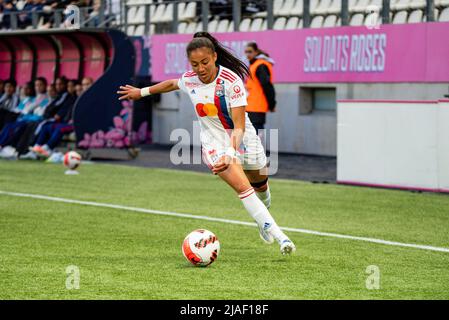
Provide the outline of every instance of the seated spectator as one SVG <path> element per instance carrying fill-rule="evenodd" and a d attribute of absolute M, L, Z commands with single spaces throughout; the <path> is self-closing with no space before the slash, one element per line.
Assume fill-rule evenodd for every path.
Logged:
<path fill-rule="evenodd" d="M 78 83 L 77 85 L 76 83 L 75 90 L 77 97 L 80 97 L 83 92 L 83 88 L 81 84 L 82 83 Z"/>
<path fill-rule="evenodd" d="M 63 136 L 74 131 L 73 118 L 73 113 L 75 104 L 77 97 L 76 97 L 74 81 L 71 80 L 67 91 L 69 95 L 68 99 L 70 102 L 63 105 L 55 116 L 55 121 L 46 123 L 42 128 L 37 138 L 36 143 L 31 150 L 39 157 L 48 158 L 51 154 L 61 141 Z"/>
<path fill-rule="evenodd" d="M 0 10 L 3 14 L 3 18 L 1 22 L 0 23 L 0 29 L 11 29 L 11 13 L 16 12 L 17 12 L 17 9 L 14 3 L 14 1 L 10 0 L 0 0 Z"/>
<path fill-rule="evenodd" d="M 33 19 L 33 12 L 38 12 L 38 17 L 39 19 L 40 12 L 43 10 L 44 6 L 44 0 L 27 0 L 18 17 L 18 24 L 19 28 L 25 28 L 32 25 Z"/>
<path fill-rule="evenodd" d="M 209 5 L 210 10 L 210 14 L 218 16 L 222 19 L 226 18 L 227 19 L 232 17 L 232 0 L 211 0 Z"/>
<path fill-rule="evenodd" d="M 47 94 L 50 100 L 50 103 L 56 99 L 58 95 L 55 84 L 51 84 L 47 86 Z"/>
<path fill-rule="evenodd" d="M 74 103 L 67 91 L 67 79 L 64 77 L 60 77 L 56 79 L 55 86 L 57 95 L 54 99 L 50 98 L 51 102 L 46 106 L 42 116 L 43 121 L 35 121 L 27 123 L 25 130 L 22 135 L 15 137 L 13 144 L 17 151 L 20 159 L 38 159 L 35 153 L 30 151 L 30 146 L 34 145 L 36 139 L 36 135 L 38 135 L 44 125 L 52 122 L 56 122 L 58 118 L 56 115 L 61 109 L 66 108 Z M 50 97 L 52 88 L 53 87 L 49 86 L 48 94 Z"/>
<path fill-rule="evenodd" d="M 4 80 L 0 79 L 0 98 L 4 93 Z"/>
<path fill-rule="evenodd" d="M 92 78 L 90 77 L 84 77 L 82 80 L 81 85 L 82 83 L 82 91 L 84 92 L 88 90 L 93 83 L 94 82 Z"/>
<path fill-rule="evenodd" d="M 38 106 L 38 103 L 41 103 L 40 98 L 35 96 L 36 90 L 41 90 L 45 93 L 46 86 L 42 84 L 41 85 L 39 80 L 36 80 L 36 89 L 31 81 L 24 86 L 24 98 L 20 102 L 17 108 L 20 112 L 18 119 L 14 122 L 10 122 L 4 126 L 3 130 L 0 131 L 0 157 L 5 158 L 9 158 L 14 155 L 15 148 L 9 146 L 9 142 L 11 142 L 11 138 L 21 130 L 22 130 L 28 121 L 34 119 L 33 113 Z M 48 104 L 48 100 L 43 103 Z"/>
<path fill-rule="evenodd" d="M 0 101 L 0 130 L 2 130 L 5 124 L 10 122 L 14 122 L 17 118 L 19 114 L 17 107 L 19 103 L 19 96 L 15 93 L 17 84 L 14 80 L 6 80 L 5 83 L 5 93 L 1 96 Z"/>

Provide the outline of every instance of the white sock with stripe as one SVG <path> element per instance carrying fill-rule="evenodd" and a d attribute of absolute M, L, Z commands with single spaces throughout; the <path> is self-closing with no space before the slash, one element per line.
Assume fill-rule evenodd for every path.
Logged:
<path fill-rule="evenodd" d="M 258 198 L 262 201 L 267 208 L 269 208 L 271 205 L 271 198 L 270 189 L 268 185 L 265 191 L 256 191 L 256 194 Z"/>
<path fill-rule="evenodd" d="M 264 229 L 269 231 L 278 243 L 281 243 L 288 238 L 282 231 L 276 223 L 273 218 L 264 204 L 257 196 L 253 188 L 251 188 L 239 194 L 239 196 L 245 208 L 257 223 L 259 226 L 263 226 Z"/>

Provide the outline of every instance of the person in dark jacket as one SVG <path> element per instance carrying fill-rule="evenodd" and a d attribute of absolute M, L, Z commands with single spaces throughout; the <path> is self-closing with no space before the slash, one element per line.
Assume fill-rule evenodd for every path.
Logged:
<path fill-rule="evenodd" d="M 73 121 L 74 106 L 77 99 L 75 87 L 75 81 L 70 80 L 67 89 L 67 98 L 61 107 L 53 117 L 54 121 L 50 121 L 43 125 L 36 140 L 36 143 L 31 150 L 33 152 L 39 157 L 47 158 L 52 154 L 53 150 L 61 142 L 63 135 L 73 132 L 74 128 Z"/>
<path fill-rule="evenodd" d="M 274 112 L 276 107 L 275 92 L 273 84 L 273 70 L 274 60 L 270 58 L 267 53 L 258 48 L 258 46 L 254 41 L 247 44 L 245 49 L 245 53 L 250 64 L 250 77 L 248 77 L 245 84 L 248 92 L 248 104 L 246 110 L 250 119 L 257 131 L 257 133 L 264 128 L 267 112 Z"/>
<path fill-rule="evenodd" d="M 29 148 L 34 145 L 36 138 L 40 133 L 45 125 L 55 123 L 60 121 L 60 115 L 58 115 L 59 111 L 64 109 L 65 110 L 74 104 L 74 99 L 67 91 L 67 79 L 64 77 L 58 77 L 55 82 L 55 86 L 57 94 L 56 98 L 51 100 L 51 102 L 47 105 L 43 114 L 44 121 L 28 123 L 25 131 L 19 139 L 15 142 L 16 148 L 19 154 L 19 159 L 24 159 L 33 160 L 37 159 L 37 155 Z"/>

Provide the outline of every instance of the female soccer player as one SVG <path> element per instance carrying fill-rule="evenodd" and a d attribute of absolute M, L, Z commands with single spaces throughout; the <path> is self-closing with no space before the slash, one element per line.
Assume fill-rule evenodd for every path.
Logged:
<path fill-rule="evenodd" d="M 242 79 L 248 75 L 248 67 L 225 48 L 213 36 L 206 32 L 197 32 L 186 48 L 187 56 L 193 70 L 184 73 L 180 79 L 167 80 L 152 86 L 140 89 L 129 85 L 121 86 L 117 93 L 121 95 L 120 100 L 126 99 L 137 100 L 148 95 L 168 92 L 180 89 L 188 94 L 196 110 L 201 129 L 200 137 L 202 145 L 203 159 L 210 169 L 233 188 L 238 194 L 245 208 L 258 224 L 261 238 L 267 243 L 273 243 L 276 239 L 283 255 L 292 253 L 296 250 L 295 245 L 282 231 L 276 223 L 268 210 L 271 200 L 266 166 L 267 162 L 264 149 L 258 136 L 246 113 L 245 109 L 247 104 L 246 95 Z"/>

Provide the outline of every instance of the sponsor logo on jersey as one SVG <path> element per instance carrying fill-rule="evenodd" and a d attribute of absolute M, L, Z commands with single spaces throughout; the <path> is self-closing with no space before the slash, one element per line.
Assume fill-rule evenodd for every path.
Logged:
<path fill-rule="evenodd" d="M 238 94 L 239 93 L 241 92 L 241 88 L 237 85 L 233 87 L 233 91 Z"/>
<path fill-rule="evenodd" d="M 184 84 L 187 88 L 196 88 L 201 86 L 201 84 L 200 83 L 192 82 L 185 81 Z"/>
<path fill-rule="evenodd" d="M 196 94 L 195 90 L 193 89 L 190 93 L 193 95 L 194 94 Z"/>
<path fill-rule="evenodd" d="M 233 95 L 231 95 L 230 99 L 233 100 L 234 100 L 244 97 L 244 93 L 242 92 L 238 93 L 237 93 Z"/>

